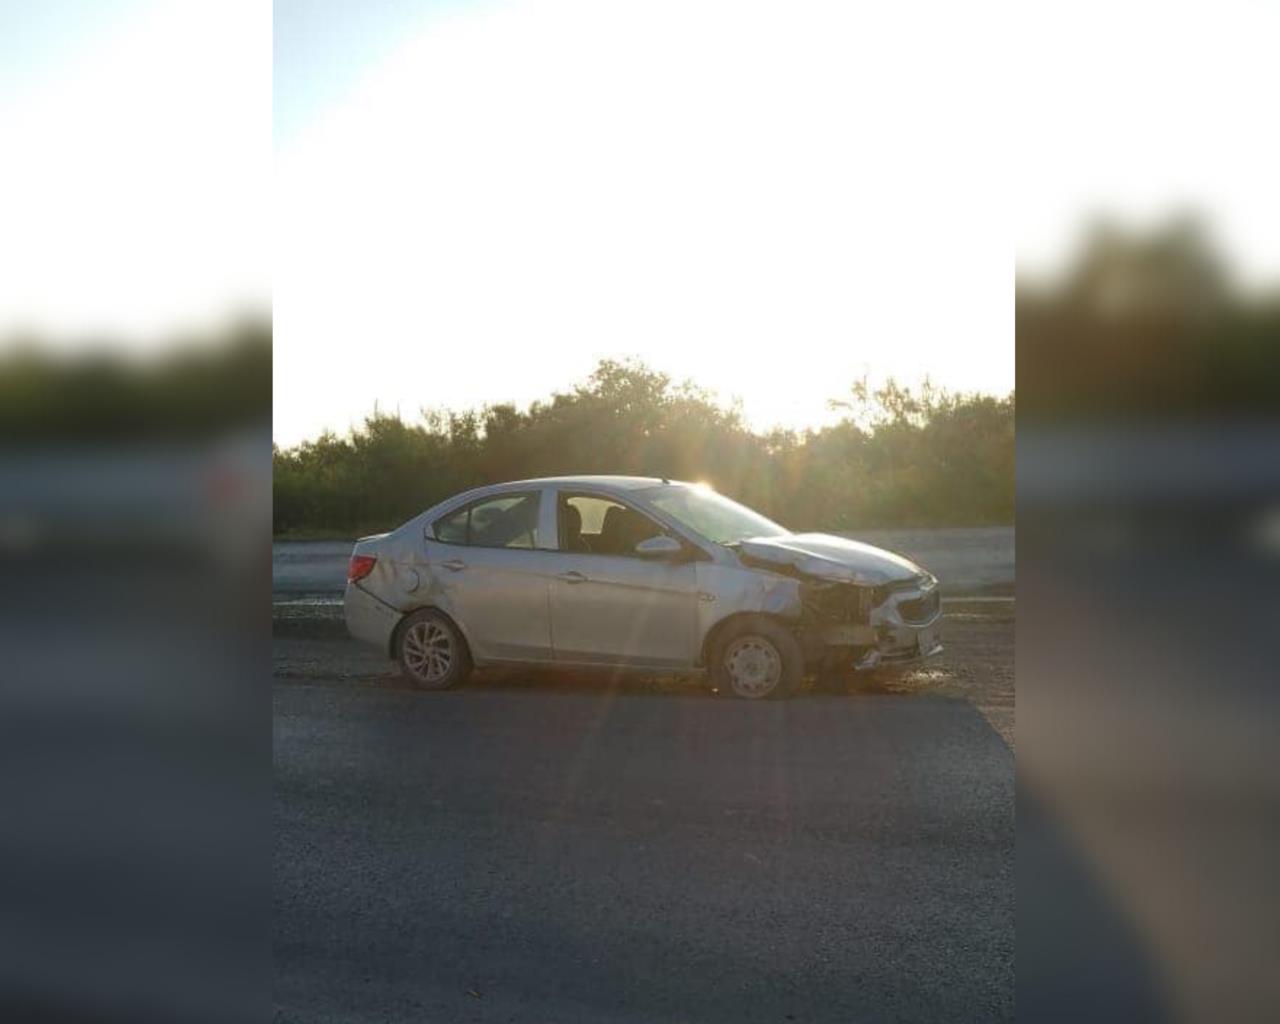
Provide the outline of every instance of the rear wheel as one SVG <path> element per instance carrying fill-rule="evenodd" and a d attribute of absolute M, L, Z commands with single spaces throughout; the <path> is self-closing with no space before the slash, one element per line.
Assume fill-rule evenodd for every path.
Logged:
<path fill-rule="evenodd" d="M 790 695 L 798 685 L 803 674 L 803 653 L 794 635 L 779 623 L 765 618 L 739 620 L 728 626 L 716 642 L 711 661 L 712 684 L 718 689 L 743 699 L 783 698 Z"/>
<path fill-rule="evenodd" d="M 471 669 L 470 659 L 464 642 L 451 622 L 443 615 L 431 609 L 423 609 L 409 616 L 399 631 L 396 654 L 402 674 L 416 685 L 424 689 L 441 690 L 456 686 L 466 678 Z"/>

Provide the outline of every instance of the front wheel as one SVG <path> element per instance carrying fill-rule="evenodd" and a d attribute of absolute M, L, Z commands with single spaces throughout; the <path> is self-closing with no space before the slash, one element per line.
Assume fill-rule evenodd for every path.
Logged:
<path fill-rule="evenodd" d="M 803 653 L 794 635 L 779 623 L 765 618 L 754 618 L 739 621 L 727 627 L 715 645 L 711 665 L 712 684 L 718 689 L 744 699 L 782 698 L 790 695 L 798 685 L 803 675 Z"/>
<path fill-rule="evenodd" d="M 401 672 L 414 684 L 424 689 L 441 690 L 456 686 L 464 680 L 471 670 L 470 658 L 464 642 L 454 626 L 446 617 L 431 609 L 424 609 L 409 615 L 399 632 L 396 653 Z"/>

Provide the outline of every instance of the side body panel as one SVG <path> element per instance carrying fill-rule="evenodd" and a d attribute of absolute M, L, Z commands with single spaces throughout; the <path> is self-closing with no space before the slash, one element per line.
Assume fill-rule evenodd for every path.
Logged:
<path fill-rule="evenodd" d="M 345 623 L 349 632 L 354 638 L 370 644 L 385 652 L 389 652 L 391 635 L 402 615 L 400 611 L 380 600 L 358 583 L 347 582 L 343 604 Z"/>
<path fill-rule="evenodd" d="M 619 664 L 660 668 L 688 668 L 695 664 L 698 652 L 696 637 L 697 576 L 694 563 L 677 564 L 635 558 L 562 552 L 556 556 L 557 574 L 551 581 L 551 631 L 556 661 L 571 664 Z"/>
<path fill-rule="evenodd" d="M 533 549 L 489 548 L 458 546 L 425 541 L 430 580 L 423 603 L 438 606 L 460 625 L 477 663 L 510 661 L 534 663 L 550 661 L 552 656 L 548 603 L 548 589 L 551 573 L 556 569 L 560 556 L 555 552 Z"/>
<path fill-rule="evenodd" d="M 796 579 L 736 565 L 717 562 L 697 562 L 697 585 L 700 598 L 697 604 L 698 649 L 700 654 L 710 632 L 722 621 L 737 613 L 765 613 L 796 621 L 801 613 L 800 584 Z"/>

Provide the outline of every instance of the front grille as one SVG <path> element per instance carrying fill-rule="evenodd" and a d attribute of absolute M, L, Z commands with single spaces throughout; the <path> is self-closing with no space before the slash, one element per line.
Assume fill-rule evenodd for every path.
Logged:
<path fill-rule="evenodd" d="M 929 576 L 922 575 L 907 579 L 901 579 L 879 585 L 872 590 L 871 607 L 877 608 L 894 594 L 906 590 L 914 590 L 923 587 L 929 580 Z"/>
<path fill-rule="evenodd" d="M 871 606 L 869 589 L 841 583 L 811 585 L 801 589 L 807 612 L 819 620 L 844 623 L 867 623 Z"/>
<path fill-rule="evenodd" d="M 940 598 L 939 591 L 935 588 L 927 594 L 919 598 L 901 602 L 898 606 L 899 613 L 905 622 L 914 623 L 922 623 L 927 622 L 936 616 L 940 607 Z"/>

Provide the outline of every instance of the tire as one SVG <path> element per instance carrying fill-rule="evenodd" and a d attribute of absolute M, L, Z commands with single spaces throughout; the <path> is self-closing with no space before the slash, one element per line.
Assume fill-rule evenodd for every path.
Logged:
<path fill-rule="evenodd" d="M 798 687 L 803 675 L 804 665 L 801 647 L 794 635 L 777 621 L 761 617 L 752 617 L 739 620 L 727 626 L 716 640 L 712 653 L 710 674 L 712 685 L 721 692 L 742 699 L 780 699 L 790 696 Z"/>
<path fill-rule="evenodd" d="M 408 615 L 398 631 L 395 654 L 402 675 L 417 687 L 429 690 L 449 689 L 462 683 L 470 673 L 472 664 L 465 642 L 452 622 L 444 615 L 432 609 L 423 609 Z"/>

